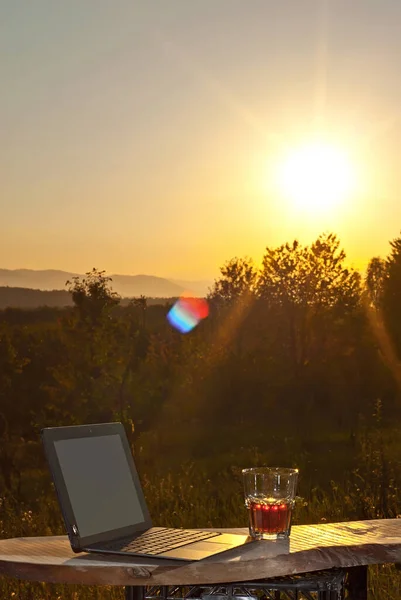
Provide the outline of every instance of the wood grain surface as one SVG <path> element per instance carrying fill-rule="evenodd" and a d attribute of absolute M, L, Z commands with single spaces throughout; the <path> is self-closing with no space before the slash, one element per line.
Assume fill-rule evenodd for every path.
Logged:
<path fill-rule="evenodd" d="M 349 567 L 363 565 L 401 562 L 401 519 L 381 520 L 298 526 L 293 526 L 290 540 L 256 542 L 204 560 L 188 563 L 160 559 L 81 554 L 73 554 L 66 536 L 0 539 L 0 573 L 17 578 L 34 581 L 99 585 L 177 585 L 244 581 L 288 575 L 338 567 Z M 232 533 L 248 533 L 245 529 L 220 530 Z"/>

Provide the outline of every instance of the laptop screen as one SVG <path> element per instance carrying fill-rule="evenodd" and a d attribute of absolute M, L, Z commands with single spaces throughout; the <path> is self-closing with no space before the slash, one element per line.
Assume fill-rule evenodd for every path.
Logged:
<path fill-rule="evenodd" d="M 67 439 L 55 441 L 54 445 L 57 456 L 75 517 L 80 537 L 86 537 L 113 530 L 142 523 L 145 519 L 127 460 L 120 436 L 116 434 Z"/>

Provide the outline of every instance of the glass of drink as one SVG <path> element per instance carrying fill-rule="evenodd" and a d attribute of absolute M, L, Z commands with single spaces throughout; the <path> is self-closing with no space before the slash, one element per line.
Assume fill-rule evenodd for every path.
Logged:
<path fill-rule="evenodd" d="M 249 533 L 255 539 L 269 539 L 288 538 L 291 530 L 291 517 L 295 502 L 295 495 L 299 469 L 262 467 L 242 469 L 244 483 L 245 501 L 249 516 Z"/>

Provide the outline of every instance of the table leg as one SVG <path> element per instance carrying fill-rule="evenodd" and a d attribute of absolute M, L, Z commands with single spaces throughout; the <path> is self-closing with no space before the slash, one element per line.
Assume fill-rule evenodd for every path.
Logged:
<path fill-rule="evenodd" d="M 125 589 L 125 600 L 144 600 L 145 592 L 145 588 L 142 586 L 126 586 Z"/>
<path fill-rule="evenodd" d="M 356 567 L 352 567 L 348 569 L 348 581 L 347 585 L 349 597 L 349 600 L 367 600 L 368 596 L 368 566 L 358 566 Z"/>

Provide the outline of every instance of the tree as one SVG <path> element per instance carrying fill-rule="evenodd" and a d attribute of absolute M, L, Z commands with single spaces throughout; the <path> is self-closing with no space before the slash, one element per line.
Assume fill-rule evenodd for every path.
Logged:
<path fill-rule="evenodd" d="M 94 269 L 82 278 L 76 277 L 66 283 L 73 299 L 74 307 L 72 316 L 67 313 L 60 323 L 59 338 L 62 349 L 59 362 L 51 368 L 51 381 L 48 387 L 49 401 L 47 405 L 47 413 L 52 422 L 65 421 L 80 423 L 90 419 L 107 420 L 118 414 L 120 405 L 118 392 L 127 354 L 127 347 L 130 343 L 124 327 L 118 320 L 117 311 L 112 312 L 119 302 L 119 297 L 111 288 L 111 279 L 105 276 L 104 272 Z"/>
<path fill-rule="evenodd" d="M 257 289 L 259 296 L 266 302 L 266 309 L 275 314 L 274 322 L 276 342 L 276 356 L 281 356 L 283 371 L 299 385 L 307 372 L 311 375 L 311 365 L 319 363 L 320 357 L 326 356 L 328 347 L 338 336 L 338 332 L 334 333 L 338 319 L 343 318 L 359 305 L 361 291 L 359 274 L 345 267 L 345 253 L 340 247 L 340 242 L 334 234 L 322 235 L 310 246 L 302 246 L 296 240 L 291 244 L 287 243 L 277 248 L 267 248 L 264 258 Z"/>
<path fill-rule="evenodd" d="M 401 266 L 401 236 L 390 242 L 391 250 L 386 260 L 386 276 L 383 282 L 382 302 L 384 322 L 396 349 L 399 359 L 401 356 Z"/>
<path fill-rule="evenodd" d="M 141 329 L 145 329 L 146 327 L 146 320 L 147 310 L 148 306 L 147 299 L 144 295 L 141 295 L 137 298 L 133 299 L 132 304 L 134 307 L 138 309 L 141 316 L 140 317 L 140 325 Z"/>
<path fill-rule="evenodd" d="M 208 299 L 217 304 L 230 305 L 237 301 L 253 294 L 255 290 L 255 286 L 257 278 L 257 273 L 254 265 L 251 259 L 247 258 L 240 258 L 234 257 L 223 265 L 220 269 L 221 277 L 215 281 L 213 287 L 208 295 Z"/>
<path fill-rule="evenodd" d="M 344 250 L 340 248 L 340 242 L 335 234 L 322 235 L 312 244 L 308 253 L 310 264 L 307 280 L 308 301 L 310 305 L 333 308 L 337 307 L 344 311 L 351 311 L 359 304 L 361 296 L 361 278 L 358 272 L 345 266 L 346 255 Z"/>
<path fill-rule="evenodd" d="M 113 279 L 105 276 L 105 271 L 100 271 L 94 268 L 83 278 L 75 277 L 71 281 L 67 281 L 68 290 L 71 294 L 78 315 L 80 319 L 90 325 L 95 326 L 99 324 L 102 319 L 110 313 L 110 310 L 120 302 L 120 298 L 118 294 L 111 289 L 110 283 Z"/>
<path fill-rule="evenodd" d="M 373 307 L 377 309 L 381 307 L 383 298 L 385 283 L 387 276 L 387 268 L 386 261 L 379 257 L 374 257 L 369 262 L 365 278 L 365 283 L 370 302 L 372 303 Z"/>
<path fill-rule="evenodd" d="M 259 295 L 271 304 L 277 304 L 285 308 L 294 307 L 333 307 L 340 304 L 344 307 L 352 308 L 360 299 L 360 277 L 358 273 L 345 267 L 344 263 L 346 256 L 344 250 L 340 249 L 340 242 L 334 234 L 321 235 L 311 246 L 301 246 L 296 239 L 292 244 L 288 243 L 274 249 L 267 248 L 263 261 L 262 269 L 257 288 Z"/>

